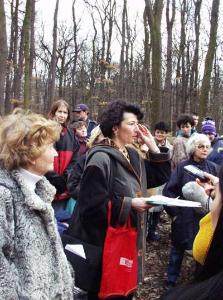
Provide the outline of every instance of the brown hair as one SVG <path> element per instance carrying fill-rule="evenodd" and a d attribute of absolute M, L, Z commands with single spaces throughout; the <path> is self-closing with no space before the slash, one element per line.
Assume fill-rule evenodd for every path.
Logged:
<path fill-rule="evenodd" d="M 72 126 L 72 127 L 74 130 L 75 132 L 75 130 L 80 128 L 84 126 L 87 127 L 86 124 L 86 122 L 84 121 L 77 121 L 73 123 Z"/>
<path fill-rule="evenodd" d="M 60 99 L 54 102 L 53 103 L 49 112 L 48 115 L 49 118 L 52 119 L 55 117 L 55 114 L 58 109 L 61 105 L 64 105 L 67 109 L 68 113 L 68 117 L 65 123 L 66 126 L 67 124 L 70 120 L 71 113 L 70 108 L 68 102 L 64 101 L 66 100 Z"/>
<path fill-rule="evenodd" d="M 0 133 L 0 162 L 2 166 L 9 170 L 11 170 L 29 165 L 30 161 L 39 157 L 45 149 L 45 146 L 58 140 L 60 135 L 61 130 L 61 126 L 55 121 L 51 120 L 47 120 L 46 118 L 39 114 L 34 113 L 16 109 L 13 113 L 3 118 L 1 122 Z"/>

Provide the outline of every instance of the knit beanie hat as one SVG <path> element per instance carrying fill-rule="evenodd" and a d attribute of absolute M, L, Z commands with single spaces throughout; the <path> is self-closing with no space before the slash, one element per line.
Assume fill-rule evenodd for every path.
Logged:
<path fill-rule="evenodd" d="M 201 128 L 202 133 L 207 134 L 209 133 L 210 134 L 216 135 L 216 131 L 215 122 L 214 120 L 210 118 L 206 118 L 202 123 L 202 130 Z"/>

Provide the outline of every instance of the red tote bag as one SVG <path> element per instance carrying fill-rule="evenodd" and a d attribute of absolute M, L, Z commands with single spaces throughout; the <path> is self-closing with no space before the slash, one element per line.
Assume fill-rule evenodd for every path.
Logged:
<path fill-rule="evenodd" d="M 118 296 L 127 296 L 135 291 L 137 287 L 137 249 L 136 247 L 137 233 L 135 228 L 131 226 L 130 217 L 124 226 L 119 226 L 115 228 L 111 226 L 111 201 L 109 201 L 108 208 L 108 227 L 105 240 L 103 253 L 102 272 L 102 276 L 99 297 L 101 299 Z"/>

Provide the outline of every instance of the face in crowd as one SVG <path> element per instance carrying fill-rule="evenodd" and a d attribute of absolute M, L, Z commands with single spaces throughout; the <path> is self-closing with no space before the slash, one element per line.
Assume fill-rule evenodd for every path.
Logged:
<path fill-rule="evenodd" d="M 209 155 L 210 147 L 210 143 L 201 142 L 197 144 L 196 143 L 196 148 L 194 153 L 193 156 L 194 160 L 197 161 L 201 161 L 207 159 L 208 153 Z"/>
<path fill-rule="evenodd" d="M 156 129 L 154 135 L 155 139 L 157 142 L 157 143 L 161 144 L 166 141 L 167 136 L 167 132 L 163 130 Z"/>
<path fill-rule="evenodd" d="M 189 122 L 185 124 L 181 124 L 180 127 L 181 132 L 183 136 L 188 137 L 191 135 L 191 131 L 192 127 L 190 123 Z"/>
<path fill-rule="evenodd" d="M 54 119 L 59 123 L 62 125 L 65 124 L 68 118 L 68 111 L 67 107 L 63 104 L 61 104 L 57 109 L 55 113 Z"/>
<path fill-rule="evenodd" d="M 195 115 L 194 115 L 192 117 L 194 121 L 194 127 L 197 127 L 199 120 L 199 116 Z"/>
<path fill-rule="evenodd" d="M 46 145 L 43 151 L 40 155 L 40 156 L 33 160 L 30 160 L 30 164 L 26 166 L 26 169 L 31 172 L 40 176 L 42 176 L 48 172 L 54 170 L 54 157 L 58 156 L 57 152 L 54 148 L 53 143 Z"/>
<path fill-rule="evenodd" d="M 86 121 L 88 117 L 88 112 L 86 111 L 80 110 L 82 111 L 73 111 L 74 116 L 74 120 L 77 121 Z"/>
<path fill-rule="evenodd" d="M 123 117 L 123 119 L 119 126 L 116 126 L 114 129 L 114 135 L 115 139 L 117 139 L 119 144 L 122 145 L 131 144 L 137 140 L 138 136 L 139 127 L 138 126 L 138 120 L 136 115 L 132 113 L 128 112 L 124 112 Z"/>
<path fill-rule="evenodd" d="M 216 136 L 216 135 L 210 132 L 206 132 L 205 135 L 207 135 L 210 141 L 210 142 L 214 141 L 214 140 Z"/>
<path fill-rule="evenodd" d="M 84 138 L 87 137 L 87 129 L 85 125 L 84 125 L 80 127 L 75 129 L 75 135 L 80 138 Z"/>

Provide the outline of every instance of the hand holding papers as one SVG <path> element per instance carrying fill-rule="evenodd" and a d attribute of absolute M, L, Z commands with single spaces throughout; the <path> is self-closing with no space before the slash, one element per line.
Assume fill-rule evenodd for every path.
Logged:
<path fill-rule="evenodd" d="M 201 207 L 201 203 L 199 202 L 190 201 L 176 198 L 170 198 L 160 195 L 155 195 L 144 199 L 147 204 L 154 205 L 161 205 L 172 206 L 189 207 Z"/>

